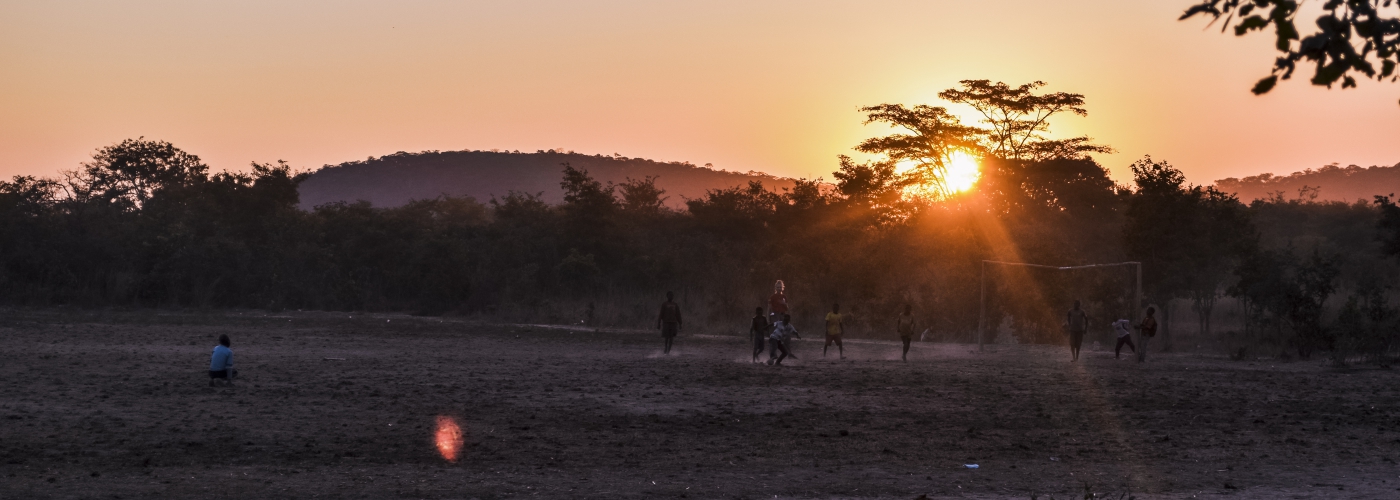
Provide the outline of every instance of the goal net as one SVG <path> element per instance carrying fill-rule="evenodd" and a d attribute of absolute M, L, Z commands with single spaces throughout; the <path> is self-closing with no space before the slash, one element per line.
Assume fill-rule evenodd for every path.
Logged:
<path fill-rule="evenodd" d="M 1130 281 L 1132 288 L 1132 301 L 1100 300 L 1100 307 L 1112 309 L 1101 313 L 1110 315 L 1126 314 L 1128 319 L 1135 320 L 1139 315 L 1142 302 L 1142 275 L 1140 262 L 1127 262 L 1092 264 L 1071 266 L 1055 266 L 1031 263 L 982 260 L 980 278 L 980 301 L 977 337 L 979 350 L 984 349 L 987 327 L 995 328 L 1001 324 L 1001 319 L 1008 307 L 997 307 L 998 317 L 994 324 L 988 325 L 988 282 L 997 276 L 989 276 L 989 269 L 993 272 L 1015 270 L 1026 271 L 1008 280 L 1000 280 L 1006 282 L 1032 283 L 1031 288 L 1046 286 L 1067 288 L 1074 292 L 1070 296 L 1079 297 L 1084 289 L 1092 288 L 1104 295 L 1122 294 L 1124 287 L 1114 286 L 1114 282 Z M 1110 271 L 1121 268 L 1132 272 L 1130 277 L 1122 276 L 1122 272 L 1110 274 L 1107 284 L 1102 281 L 1088 286 L 1081 280 L 1076 283 L 1069 283 L 1065 280 L 1042 280 L 1033 278 L 1030 273 L 1043 273 L 1062 274 L 1096 269 Z M 1043 302 L 1047 299 L 1046 294 L 1036 294 L 1038 301 Z M 1063 308 L 1067 310 L 1070 304 L 1066 303 Z"/>

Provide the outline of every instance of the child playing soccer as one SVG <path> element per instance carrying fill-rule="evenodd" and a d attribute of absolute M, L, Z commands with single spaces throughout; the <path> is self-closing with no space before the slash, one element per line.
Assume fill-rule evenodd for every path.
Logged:
<path fill-rule="evenodd" d="M 1130 321 L 1126 319 L 1120 319 L 1112 323 L 1113 329 L 1117 337 L 1115 348 L 1115 359 L 1119 359 L 1121 348 L 1126 345 L 1133 353 L 1137 353 L 1137 348 L 1132 341 L 1129 329 L 1131 325 Z"/>
<path fill-rule="evenodd" d="M 1158 323 L 1155 317 L 1156 307 L 1148 307 L 1146 311 L 1146 317 L 1135 327 L 1141 331 L 1139 339 L 1139 345 L 1137 348 L 1138 362 L 1145 362 L 1147 357 L 1148 345 L 1151 338 L 1155 336 L 1158 328 Z"/>
<path fill-rule="evenodd" d="M 825 318 L 826 326 L 826 331 L 825 344 L 823 350 L 823 357 L 826 357 L 827 348 L 834 343 L 839 349 L 840 359 L 844 359 L 844 349 L 841 341 L 841 337 L 844 332 L 843 318 L 839 311 L 839 304 L 833 304 L 832 312 L 827 314 Z"/>
<path fill-rule="evenodd" d="M 762 306 L 755 309 L 755 316 L 751 319 L 750 339 L 752 343 L 752 363 L 759 363 L 759 355 L 765 350 L 765 344 L 772 329 L 766 318 Z"/>
<path fill-rule="evenodd" d="M 658 316 L 657 327 L 661 331 L 664 342 L 664 354 L 668 354 L 672 348 L 673 342 L 682 324 L 681 312 L 678 305 L 674 301 L 674 293 L 669 290 L 666 294 L 666 302 L 661 305 L 660 311 Z"/>
<path fill-rule="evenodd" d="M 896 329 L 903 345 L 902 360 L 907 362 L 907 354 L 909 351 L 915 328 L 911 305 L 906 305 L 903 313 L 897 317 Z"/>
<path fill-rule="evenodd" d="M 783 360 L 789 356 L 789 352 L 785 344 L 788 339 L 792 337 L 801 338 L 796 329 L 790 325 L 790 315 L 783 314 L 780 321 L 774 323 L 769 339 L 770 351 L 770 359 L 767 364 L 774 365 L 780 365 Z"/>

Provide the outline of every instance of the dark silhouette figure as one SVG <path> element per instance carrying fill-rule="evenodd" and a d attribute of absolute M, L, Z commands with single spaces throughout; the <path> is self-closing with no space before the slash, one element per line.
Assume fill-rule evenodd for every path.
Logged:
<path fill-rule="evenodd" d="M 902 360 L 907 362 L 907 354 L 909 351 L 915 328 L 914 319 L 912 315 L 912 305 L 906 305 L 902 314 L 897 318 L 896 329 L 902 343 Z"/>
<path fill-rule="evenodd" d="M 1115 360 L 1120 358 L 1121 348 L 1126 345 L 1133 353 L 1137 353 L 1137 347 L 1132 341 L 1129 329 L 1130 323 L 1128 319 L 1121 319 L 1113 323 L 1113 328 L 1117 338 L 1115 346 Z"/>
<path fill-rule="evenodd" d="M 1149 307 L 1146 311 L 1146 317 L 1135 327 L 1141 331 L 1141 335 L 1139 339 L 1139 345 L 1137 349 L 1138 359 L 1139 362 L 1145 362 L 1147 358 L 1148 345 L 1151 338 L 1155 336 L 1158 326 L 1157 320 L 1155 318 L 1155 307 Z"/>
<path fill-rule="evenodd" d="M 753 347 L 752 354 L 752 363 L 759 363 L 759 356 L 764 350 L 768 337 L 772 330 L 772 326 L 768 321 L 764 314 L 764 309 L 758 306 L 755 310 L 755 315 L 751 320 L 750 339 Z"/>
<path fill-rule="evenodd" d="M 1066 325 L 1069 331 L 1070 341 L 1070 346 L 1072 354 L 1072 361 L 1077 361 L 1085 334 L 1087 330 L 1089 319 L 1087 315 L 1081 308 L 1081 301 L 1075 300 L 1072 309 L 1068 312 Z"/>
<path fill-rule="evenodd" d="M 668 355 L 672 347 L 673 341 L 682 325 L 681 313 L 679 307 L 673 300 L 674 296 L 673 292 L 667 291 L 666 296 L 667 300 L 661 306 L 658 318 L 658 329 L 660 329 L 664 340 L 664 353 Z"/>

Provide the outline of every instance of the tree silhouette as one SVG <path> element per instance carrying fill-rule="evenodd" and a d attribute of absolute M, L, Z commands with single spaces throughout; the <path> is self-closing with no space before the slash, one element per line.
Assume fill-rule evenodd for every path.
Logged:
<path fill-rule="evenodd" d="M 1041 144 L 1049 130 L 1048 118 L 1058 113 L 1067 112 L 1087 117 L 1083 95 L 1063 92 L 1035 95 L 1034 90 L 1045 85 L 1041 80 L 1014 87 L 1002 82 L 992 83 L 988 80 L 961 80 L 962 89 L 948 89 L 939 93 L 939 97 L 951 102 L 969 105 L 978 111 L 991 128 L 987 133 L 983 149 L 991 156 L 1008 159 L 1048 159 L 1047 155 L 1063 150 L 1071 152 L 1076 159 L 1090 152 L 1111 152 L 1111 148 L 1089 144 L 1090 138 L 1082 137 L 1053 144 Z"/>
<path fill-rule="evenodd" d="M 173 188 L 205 180 L 208 168 L 197 156 L 185 152 L 164 141 L 149 141 L 139 138 L 125 140 L 118 144 L 100 149 L 93 157 L 92 161 L 82 164 L 82 169 L 69 173 L 70 182 L 77 198 L 105 202 L 128 208 L 139 208 L 160 189 Z"/>
<path fill-rule="evenodd" d="M 985 131 L 977 128 L 962 125 L 957 117 L 947 112 L 946 108 L 921 105 L 908 108 L 901 104 L 883 104 L 875 106 L 864 107 L 859 110 L 868 114 L 865 124 L 882 123 L 907 131 L 887 136 L 867 139 L 853 149 L 865 153 L 885 155 L 892 163 L 909 162 L 913 164 L 904 183 L 927 186 L 939 197 L 946 197 L 952 194 L 946 182 L 947 171 L 955 152 L 962 151 L 975 154 L 981 152 L 980 137 Z"/>
<path fill-rule="evenodd" d="M 641 179 L 626 178 L 626 181 L 616 186 L 620 199 L 620 205 L 624 210 L 635 213 L 654 214 L 663 210 L 665 200 L 669 198 L 664 196 L 665 190 L 655 186 L 656 176 L 646 176 Z"/>
<path fill-rule="evenodd" d="M 1217 299 L 1241 260 L 1255 242 L 1255 229 L 1243 205 L 1232 195 L 1207 187 L 1186 185 L 1184 174 L 1166 162 L 1145 157 L 1131 165 L 1137 190 L 1130 201 L 1123 231 L 1129 257 L 1144 262 L 1144 279 L 1151 295 L 1162 301 L 1181 296 L 1190 298 L 1202 332 L 1209 332 L 1211 314 Z"/>

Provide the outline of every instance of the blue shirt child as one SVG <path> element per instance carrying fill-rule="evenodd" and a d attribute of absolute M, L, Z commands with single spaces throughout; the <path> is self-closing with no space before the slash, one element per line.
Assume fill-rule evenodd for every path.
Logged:
<path fill-rule="evenodd" d="M 211 359 L 210 371 L 221 371 L 233 367 L 233 355 L 231 349 L 222 345 L 218 345 L 214 347 Z"/>

